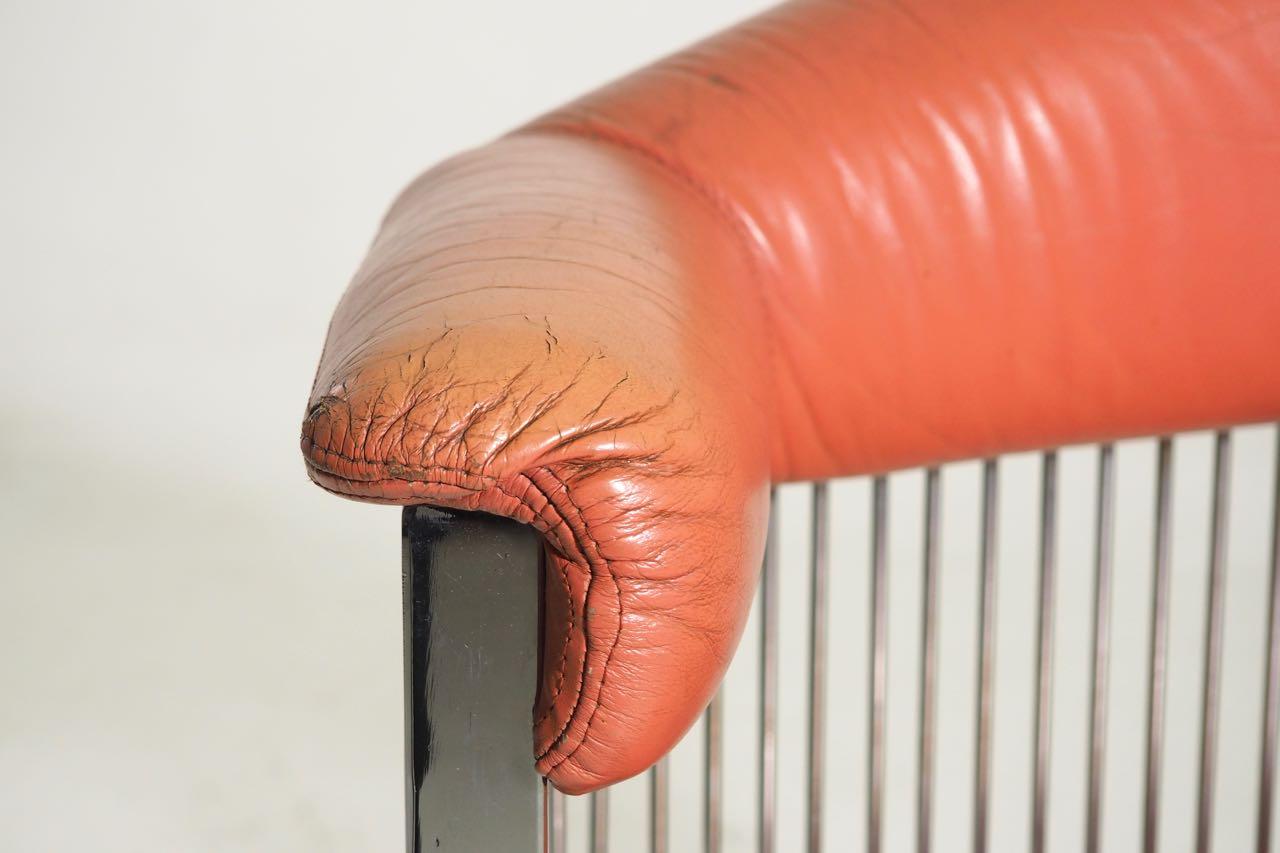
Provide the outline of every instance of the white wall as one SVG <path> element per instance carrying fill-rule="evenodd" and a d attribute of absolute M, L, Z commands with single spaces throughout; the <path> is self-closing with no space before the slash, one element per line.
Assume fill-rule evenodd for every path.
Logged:
<path fill-rule="evenodd" d="M 402 833 L 398 512 L 336 500 L 308 484 L 297 447 L 299 424 L 329 315 L 393 194 L 424 167 L 760 7 L 747 0 L 621 4 L 571 0 L 539 2 L 114 2 L 19 0 L 0 4 L 0 537 L 0 847 L 7 851 L 395 850 Z"/>
<path fill-rule="evenodd" d="M 424 166 L 765 5 L 754 0 L 347 3 L 10 1 L 0 6 L 0 539 L 0 849 L 18 851 L 364 851 L 397 849 L 402 834 L 398 512 L 335 500 L 307 483 L 297 449 L 298 425 L 327 318 L 393 193 Z M 834 702 L 853 716 L 861 693 L 858 595 L 865 529 L 851 520 L 839 532 L 850 559 L 835 592 L 852 597 L 838 625 L 850 671 Z M 803 567 L 795 565 L 784 603 L 786 694 L 801 690 Z M 1001 802 L 1010 846 L 1021 842 L 1025 763 L 1011 751 Z M 799 830 L 795 741 L 784 742 L 784 850 L 794 849 Z M 909 772 L 892 763 L 891 844 L 902 850 L 910 817 Z M 746 668 L 731 681 L 733 726 L 745 732 L 753 704 Z M 1014 581 L 1002 636 L 1029 627 L 1025 588 Z M 858 761 L 860 723 L 850 716 L 833 736 L 833 746 Z M 1266 439 L 1241 448 L 1242 471 L 1262 472 L 1271 457 Z M 846 782 L 833 821 L 860 821 L 855 781 Z M 909 581 L 894 581 L 894 607 L 906 629 L 915 610 Z M 734 838 L 744 844 L 752 826 L 748 792 L 736 795 Z M 793 563 L 802 558 L 803 495 L 788 493 L 800 509 L 787 533 Z M 1030 526 L 1010 524 L 1011 564 L 1033 548 Z M 912 576 L 910 525 L 894 536 L 902 577 Z M 895 679 L 895 708 L 911 708 L 909 656 Z M 960 655 L 972 633 L 959 621 L 943 628 Z M 861 518 L 859 486 L 850 486 L 842 518 Z M 939 807 L 958 828 L 963 804 L 955 795 Z M 1247 638 L 1257 633 L 1257 601 L 1246 594 Z M 1026 651 L 1002 654 L 1017 685 Z M 949 779 L 964 785 L 963 749 L 957 746 Z M 1026 726 L 1015 686 L 1008 726 Z M 788 698 L 783 719 L 795 734 L 800 706 Z M 956 675 L 956 721 L 963 729 L 963 677 Z M 1262 559 L 1258 550 L 1242 571 L 1255 585 Z M 951 545 L 961 563 L 972 550 L 959 533 Z M 1267 508 L 1254 500 L 1252 543 Z M 1135 815 L 1111 816 L 1123 837 Z M 676 822 L 692 820 L 682 792 Z M 1203 494 L 1202 465 L 1187 480 Z M 749 777 L 745 751 L 737 783 Z"/>

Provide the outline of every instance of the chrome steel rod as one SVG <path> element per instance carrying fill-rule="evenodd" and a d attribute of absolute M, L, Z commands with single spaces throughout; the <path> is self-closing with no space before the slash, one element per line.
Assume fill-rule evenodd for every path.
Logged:
<path fill-rule="evenodd" d="M 1033 806 L 1031 847 L 1032 853 L 1043 853 L 1045 846 L 1052 716 L 1053 646 L 1055 615 L 1057 486 L 1057 453 L 1051 450 L 1042 456 L 1039 568 L 1039 600 L 1036 672 L 1037 689 L 1035 707 L 1033 741 L 1035 745 Z"/>
<path fill-rule="evenodd" d="M 609 813 L 609 791 L 607 788 L 594 792 L 591 797 L 590 832 L 590 847 L 591 853 L 608 853 L 609 849 L 608 833 Z"/>
<path fill-rule="evenodd" d="M 881 475 L 873 480 L 871 575 L 871 657 L 870 680 L 871 710 L 868 736 L 869 750 L 868 779 L 867 850 L 871 853 L 880 853 L 882 846 L 882 825 L 884 786 L 887 671 L 887 479 Z"/>
<path fill-rule="evenodd" d="M 1258 853 L 1269 853 L 1271 846 L 1277 743 L 1280 738 L 1280 427 L 1276 428 L 1271 555 L 1266 669 L 1265 674 L 1266 684 L 1264 698 L 1261 765 L 1260 769 L 1255 846 Z"/>
<path fill-rule="evenodd" d="M 1166 436 L 1160 440 L 1158 448 L 1154 569 L 1149 657 L 1148 700 L 1146 734 L 1144 821 L 1143 826 L 1143 853 L 1156 853 L 1158 843 L 1166 685 L 1170 563 L 1170 516 L 1171 510 L 1172 440 Z"/>
<path fill-rule="evenodd" d="M 550 847 L 551 853 L 568 853 L 567 834 L 566 796 L 548 785 L 548 792 L 550 808 Z"/>
<path fill-rule="evenodd" d="M 1217 743 L 1224 596 L 1230 479 L 1231 441 L 1229 431 L 1219 431 L 1215 437 L 1208 589 L 1202 695 L 1198 801 L 1197 805 L 1196 848 L 1199 853 L 1208 853 L 1212 848 L 1212 842 Z"/>
<path fill-rule="evenodd" d="M 922 660 L 920 682 L 919 745 L 917 783 L 917 820 L 916 847 L 918 853 L 930 853 L 932 836 L 935 711 L 936 700 L 935 683 L 937 658 L 936 639 L 938 580 L 940 473 L 937 468 L 929 468 L 925 474 L 924 539 L 922 574 L 922 601 L 921 624 Z"/>
<path fill-rule="evenodd" d="M 1103 775 L 1105 770 L 1113 554 L 1114 508 L 1114 448 L 1110 443 L 1100 446 L 1097 483 L 1097 507 L 1094 550 L 1094 587 L 1092 621 L 1092 649 L 1089 732 L 1088 780 L 1085 841 L 1085 853 L 1099 853 Z"/>
<path fill-rule="evenodd" d="M 665 757 L 650 769 L 650 849 L 652 853 L 668 853 L 670 841 L 669 820 L 670 783 L 669 774 L 669 759 Z"/>
<path fill-rule="evenodd" d="M 811 569 L 809 654 L 810 652 L 808 755 L 809 771 L 807 781 L 808 825 L 808 851 L 818 853 L 822 848 L 822 831 L 825 735 L 825 711 L 827 687 L 829 542 L 828 531 L 828 488 L 826 483 L 816 483 L 813 490 L 811 542 Z"/>
<path fill-rule="evenodd" d="M 705 712 L 704 791 L 704 853 L 721 853 L 723 828 L 723 711 L 724 701 L 722 693 L 718 692 Z"/>
<path fill-rule="evenodd" d="M 760 720 L 758 818 L 759 850 L 763 853 L 773 853 L 775 845 L 776 805 L 776 763 L 777 751 L 776 728 L 778 667 L 778 536 L 779 530 L 777 497 L 775 489 L 772 495 L 768 536 L 762 574 L 760 598 L 761 666 L 759 706 Z"/>
<path fill-rule="evenodd" d="M 989 802 L 989 785 L 993 704 L 995 638 L 997 502 L 998 494 L 997 460 L 987 459 L 983 466 L 981 538 L 980 547 L 979 643 L 977 725 L 975 748 L 975 765 L 973 847 L 974 853 L 987 853 Z"/>

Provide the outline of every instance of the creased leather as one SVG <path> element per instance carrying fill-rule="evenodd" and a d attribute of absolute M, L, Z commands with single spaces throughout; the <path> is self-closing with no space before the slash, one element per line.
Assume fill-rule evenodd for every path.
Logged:
<path fill-rule="evenodd" d="M 319 485 L 349 497 L 393 503 L 427 503 L 505 515 L 533 525 L 545 536 L 548 558 L 542 684 L 534 716 L 537 767 L 564 790 L 581 791 L 642 771 L 682 734 L 717 685 L 737 640 L 749 603 L 767 512 L 767 442 L 757 377 L 766 372 L 755 346 L 765 333 L 750 271 L 717 210 L 649 163 L 585 141 L 532 135 L 512 138 L 452 160 L 425 175 L 399 199 L 334 317 L 301 439 L 310 474 Z"/>
<path fill-rule="evenodd" d="M 1027 448 L 1280 418 L 1280 2 L 1100 2 L 802 2 L 786 4 L 558 110 L 494 144 L 435 167 L 399 198 L 334 316 L 304 423 L 302 444 L 311 477 L 328 490 L 363 500 L 483 509 L 534 524 L 547 540 L 546 639 L 533 734 L 538 768 L 563 790 L 581 793 L 641 771 L 679 739 L 712 694 L 741 632 L 762 551 L 770 481 L 839 476 Z"/>

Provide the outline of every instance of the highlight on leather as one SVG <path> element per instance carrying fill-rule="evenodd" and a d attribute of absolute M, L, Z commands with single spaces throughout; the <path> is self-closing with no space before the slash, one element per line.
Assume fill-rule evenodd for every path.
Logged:
<path fill-rule="evenodd" d="M 543 680 L 533 718 L 536 766 L 564 791 L 584 792 L 642 771 L 679 739 L 712 695 L 741 633 L 762 553 L 770 481 L 841 476 L 1019 449 L 1280 418 L 1280 10 L 1280 2 L 906 0 L 865 3 L 800 0 L 776 8 L 428 172 L 400 197 L 334 316 L 304 423 L 302 445 L 311 477 L 324 488 L 355 499 L 488 510 L 533 524 L 545 537 L 548 559 Z"/>

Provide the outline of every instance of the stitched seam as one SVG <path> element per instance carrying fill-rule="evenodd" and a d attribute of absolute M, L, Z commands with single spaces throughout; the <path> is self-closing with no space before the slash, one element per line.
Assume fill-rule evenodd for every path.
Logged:
<path fill-rule="evenodd" d="M 554 770 L 571 759 L 588 739 L 594 721 L 601 704 L 600 700 L 614 652 L 618 646 L 624 621 L 624 613 L 620 588 L 610 563 L 599 556 L 599 545 L 593 538 L 592 543 L 598 557 L 604 565 L 612 582 L 617 605 L 618 621 L 602 665 L 599 684 L 596 694 L 595 704 L 584 726 L 582 737 L 577 744 L 549 766 L 549 770 Z M 567 485 L 552 470 L 542 469 L 565 488 L 566 497 L 581 519 L 582 511 L 572 499 Z M 582 690 L 578 690 L 577 704 L 581 702 Z M 583 671 L 580 677 L 585 682 L 585 657 Z M 548 749 L 538 760 L 544 758 L 552 749 Z"/>
<path fill-rule="evenodd" d="M 567 484 L 550 469 L 544 467 L 540 469 L 561 485 L 597 561 L 613 581 L 618 602 L 619 622 L 607 651 L 605 664 L 601 667 L 600 682 L 601 689 L 621 632 L 622 612 L 620 591 L 609 562 L 599 555 L 599 544 L 592 536 L 580 508 L 571 498 Z M 534 723 L 535 728 L 548 718 L 562 693 L 569 649 L 569 640 L 578 621 L 566 567 L 561 567 L 569 614 L 557 670 L 557 682 L 548 699 L 546 708 Z M 588 581 L 584 596 L 584 609 L 594 583 L 593 562 L 579 538 L 579 534 L 560 506 L 525 472 L 518 477 L 542 495 L 558 521 L 567 528 L 580 555 L 588 573 Z M 556 734 L 549 739 L 547 747 L 535 755 L 535 761 L 540 761 L 552 752 L 562 740 L 580 709 L 584 689 L 589 640 L 585 629 L 585 609 L 583 615 L 584 654 L 573 702 Z M 485 490 L 474 486 L 433 479 L 410 479 L 399 477 L 385 477 L 369 480 L 356 480 L 326 469 L 307 456 L 307 464 L 336 479 L 355 484 L 374 486 L 384 483 L 418 483 L 458 488 L 474 494 Z M 486 487 L 509 498 L 527 509 L 536 520 L 540 513 L 524 496 L 513 494 L 495 476 L 470 473 L 464 469 L 445 466 L 432 466 L 418 470 L 440 470 L 460 473 L 487 482 Z M 323 448 L 304 435 L 303 440 L 313 448 L 353 463 L 375 466 L 386 464 L 351 457 Z M 556 767 L 573 754 L 586 741 L 595 712 L 599 705 L 597 701 L 578 744 L 557 762 Z M 343 495 L 341 491 L 320 484 L 327 492 Z"/>
<path fill-rule="evenodd" d="M 647 146 L 618 129 L 605 127 L 585 120 L 580 124 L 551 117 L 519 132 L 560 132 L 568 135 L 613 145 L 635 154 L 655 164 L 665 173 L 703 199 L 727 226 L 743 248 L 749 261 L 748 268 L 755 279 L 757 298 L 766 332 L 774 327 L 772 312 L 764 291 L 764 252 L 745 225 L 743 215 L 709 185 L 659 150 Z M 604 692 L 604 684 L 620 634 L 623 615 L 621 593 L 616 576 L 610 571 L 617 597 L 619 618 L 618 629 L 602 667 L 596 704 L 588 718 L 581 740 L 548 768 L 553 770 L 572 759 L 587 740 L 591 726 L 600 705 L 599 698 Z M 766 359 L 771 381 L 777 374 L 777 350 L 773 335 L 765 333 Z M 581 689 L 574 705 L 581 701 Z M 551 752 L 550 748 L 538 760 Z"/>
<path fill-rule="evenodd" d="M 533 723 L 535 728 L 548 718 L 562 692 L 567 662 L 570 636 L 578 620 L 566 565 L 560 566 L 568 608 L 569 617 L 556 670 L 556 683 L 549 696 L 545 710 Z M 381 483 L 418 483 L 456 487 L 472 493 L 481 493 L 483 489 L 465 485 L 449 483 L 441 480 L 421 479 L 408 480 L 394 477 L 370 481 L 366 480 L 347 481 L 369 485 Z M 559 520 L 574 534 L 575 545 L 581 552 L 581 546 L 576 540 L 576 534 L 566 520 L 562 511 L 543 490 L 524 473 L 517 475 L 541 495 Z M 484 488 L 498 492 L 528 509 L 535 519 L 539 517 L 539 512 L 528 500 L 509 491 L 497 481 Z M 580 699 L 580 695 L 574 702 L 564 724 L 554 737 L 550 739 L 548 748 L 535 758 L 540 758 L 550 750 L 563 734 L 577 709 Z M 328 491 L 338 494 L 343 492 L 321 485 Z M 340 475 L 325 472 L 338 479 L 347 480 Z M 580 675 L 579 694 L 582 686 L 582 679 Z M 591 588 L 588 581 L 587 593 Z M 565 563 L 576 561 L 566 559 Z M 589 578 L 591 573 L 588 566 Z"/>
<path fill-rule="evenodd" d="M 601 556 L 599 543 L 592 537 L 581 509 L 574 500 L 567 483 L 548 467 L 542 467 L 541 471 L 561 486 L 565 496 L 582 526 L 584 534 L 592 548 L 592 555 L 583 549 L 584 557 L 592 567 L 598 561 L 618 589 L 610 562 Z M 606 652 L 606 665 L 601 667 L 600 683 L 596 693 L 596 703 L 583 729 L 582 739 L 568 754 L 573 753 L 587 739 L 599 702 L 598 698 L 603 687 L 607 666 L 620 637 L 623 617 L 620 595 L 618 599 L 618 622 Z M 568 717 L 551 744 L 536 760 L 541 760 L 551 753 L 560 742 L 581 705 L 586 679 L 587 650 L 584 646 L 584 659 L 580 672 L 573 713 Z M 584 609 L 595 580 L 594 571 L 589 578 L 584 601 Z M 563 762 L 562 757 L 552 768 Z M 584 612 L 584 638 L 586 616 Z"/>
<path fill-rule="evenodd" d="M 543 713 L 534 721 L 535 729 L 549 717 L 554 709 L 555 701 L 561 696 L 564 680 L 564 673 L 567 666 L 569 640 L 577 620 L 576 611 L 569 582 L 567 566 L 561 565 L 561 569 L 568 603 L 569 619 L 561 649 L 560 660 L 557 670 L 556 681 Z M 526 474 L 520 474 L 523 480 L 543 497 L 567 526 L 560 508 L 555 505 L 550 496 L 543 490 Z M 574 703 L 562 727 L 549 742 L 552 746 L 563 733 L 577 708 L 578 701 L 576 697 Z M 583 617 L 584 647 L 584 657 L 583 668 L 585 668 L 586 649 L 585 634 L 585 611 Z M 589 593 L 590 581 L 585 592 Z M 584 609 L 586 595 L 584 593 Z"/>

